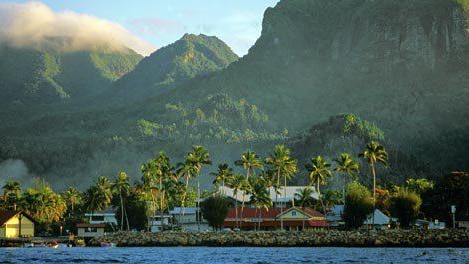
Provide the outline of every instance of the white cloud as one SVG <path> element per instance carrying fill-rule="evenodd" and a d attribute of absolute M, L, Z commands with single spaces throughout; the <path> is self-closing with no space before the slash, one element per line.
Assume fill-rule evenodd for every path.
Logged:
<path fill-rule="evenodd" d="M 136 37 L 120 25 L 109 21 L 85 14 L 80 14 L 68 11 L 56 13 L 43 3 L 37 2 L 29 2 L 24 4 L 8 3 L 0 3 L 0 43 L 5 43 L 17 47 L 26 47 L 39 49 L 44 48 L 53 48 L 60 51 L 71 51 L 86 50 L 101 46 L 117 49 L 124 47 L 128 47 L 143 55 L 147 55 L 156 49 L 153 45 Z"/>

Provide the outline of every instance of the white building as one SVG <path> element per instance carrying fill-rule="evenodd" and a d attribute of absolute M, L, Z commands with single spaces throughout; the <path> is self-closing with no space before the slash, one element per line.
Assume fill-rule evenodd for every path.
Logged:
<path fill-rule="evenodd" d="M 391 219 L 383 213 L 378 209 L 375 209 L 374 214 L 374 225 L 380 229 L 389 229 L 390 227 Z M 364 225 L 373 225 L 373 214 L 370 214 L 364 222 Z"/>
<path fill-rule="evenodd" d="M 112 207 L 109 207 L 104 210 L 91 213 L 85 213 L 85 217 L 87 217 L 89 221 L 87 221 L 91 224 L 110 224 L 114 226 L 117 226 L 117 222 L 116 215 Z"/>
<path fill-rule="evenodd" d="M 190 231 L 196 231 L 201 230 L 199 231 L 207 230 L 209 227 L 207 221 L 203 218 L 199 208 L 195 207 L 185 207 L 187 208 L 180 207 L 176 207 L 169 212 L 175 223 L 179 224 L 183 229 Z M 197 222 L 200 218 L 200 222 L 198 224 Z"/>
<path fill-rule="evenodd" d="M 319 199 L 319 194 L 312 187 L 306 186 L 287 186 L 284 191 L 284 187 L 279 187 L 277 194 L 273 187 L 270 187 L 268 190 L 271 199 L 276 207 L 277 207 L 284 202 L 291 203 L 294 201 L 295 195 L 297 193 L 302 189 L 307 188 L 312 188 L 313 190 L 311 197 L 317 200 Z M 235 197 L 234 190 L 228 187 L 219 186 L 219 191 L 220 193 L 240 202 L 240 203 L 244 201 L 246 203 L 250 201 L 250 194 L 245 194 L 243 199 L 243 191 L 239 190 L 238 191 Z"/>
<path fill-rule="evenodd" d="M 161 214 L 157 214 L 154 216 L 149 218 L 149 224 L 151 233 L 152 232 L 158 232 L 162 231 L 161 228 L 165 226 L 169 226 L 173 224 L 173 218 L 172 216 L 168 214 L 163 214 L 161 217 Z"/>

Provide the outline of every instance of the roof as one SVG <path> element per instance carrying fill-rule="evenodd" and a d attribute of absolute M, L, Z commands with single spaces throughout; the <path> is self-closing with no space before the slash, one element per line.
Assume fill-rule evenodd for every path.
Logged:
<path fill-rule="evenodd" d="M 6 224 L 5 223 L 16 215 L 19 214 L 21 214 L 26 217 L 33 222 L 36 222 L 33 218 L 24 212 L 22 211 L 1 211 L 0 209 L 0 225 Z"/>
<path fill-rule="evenodd" d="M 242 216 L 241 213 L 241 208 L 238 208 L 238 219 L 246 218 L 251 219 L 259 218 L 264 219 L 274 219 L 282 214 L 282 208 L 270 208 L 267 210 L 264 208 L 257 209 L 255 208 L 247 208 L 245 207 Z M 324 215 L 310 208 L 305 208 L 294 207 L 288 208 L 283 209 L 283 214 L 287 213 L 287 212 L 295 209 L 307 214 L 308 215 L 313 218 L 324 217 Z M 236 208 L 231 208 L 227 215 L 225 219 L 236 219 Z"/>
<path fill-rule="evenodd" d="M 198 207 L 186 207 L 185 209 L 183 207 L 174 207 L 173 210 L 170 211 L 169 214 L 182 214 L 183 210 L 184 209 L 184 215 L 185 214 L 196 214 L 196 212 L 198 209 Z"/>
<path fill-rule="evenodd" d="M 390 218 L 383 213 L 378 209 L 377 209 L 374 211 L 375 225 L 386 225 L 390 223 Z M 363 223 L 369 225 L 373 224 L 373 218 L 372 220 L 373 214 L 369 214 L 371 215 L 368 215 L 367 220 Z"/>
<path fill-rule="evenodd" d="M 284 187 L 279 188 L 279 192 L 276 196 L 275 188 L 271 187 L 267 190 L 270 194 L 270 197 L 274 202 L 277 201 L 279 202 L 290 201 L 294 199 L 296 193 L 300 190 L 309 187 L 307 186 L 287 186 L 285 190 L 286 194 L 285 197 L 284 191 Z M 237 200 L 241 202 L 243 201 L 243 191 L 240 190 L 239 189 L 235 197 L 233 189 L 225 186 L 219 186 L 219 192 L 227 196 Z M 311 197 L 317 200 L 319 199 L 319 194 L 313 189 Z M 244 198 L 245 203 L 250 201 L 250 195 L 246 194 Z"/>
<path fill-rule="evenodd" d="M 75 226 L 77 226 L 77 228 L 89 228 L 87 227 L 94 228 L 105 228 L 106 225 L 104 224 L 97 224 L 83 223 L 79 223 Z"/>
<path fill-rule="evenodd" d="M 306 220 L 304 223 L 306 227 L 329 227 L 330 225 L 324 220 Z M 280 220 L 274 221 L 275 220 L 272 220 L 268 221 L 263 221 L 260 223 L 261 227 L 275 227 L 279 228 L 281 224 Z M 287 227 L 292 226 L 294 227 L 299 226 L 303 226 L 303 221 L 301 220 L 294 220 L 290 221 L 284 221 L 282 226 Z M 259 223 L 254 221 L 252 222 L 244 222 L 242 223 L 242 227 L 255 227 L 260 224 Z M 236 224 L 237 225 L 235 221 L 224 221 L 226 222 L 222 225 L 225 227 L 236 227 Z"/>

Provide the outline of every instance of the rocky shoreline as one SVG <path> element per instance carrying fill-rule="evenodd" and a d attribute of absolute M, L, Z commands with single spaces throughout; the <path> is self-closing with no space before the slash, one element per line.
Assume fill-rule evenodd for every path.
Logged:
<path fill-rule="evenodd" d="M 367 231 L 345 231 L 329 230 L 298 232 L 279 232 L 261 231 L 239 232 L 180 232 L 169 231 L 158 233 L 134 232 L 119 232 L 91 240 L 89 246 L 99 246 L 100 242 L 106 241 L 114 243 L 119 247 L 157 247 L 190 246 L 235 247 L 469 247 L 469 232 L 462 230 L 448 230 L 396 230 L 378 231 L 374 238 Z"/>

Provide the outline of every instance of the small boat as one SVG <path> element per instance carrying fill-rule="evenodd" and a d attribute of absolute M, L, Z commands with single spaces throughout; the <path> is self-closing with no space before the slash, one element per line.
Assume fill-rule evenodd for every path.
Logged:
<path fill-rule="evenodd" d="M 59 247 L 59 243 L 55 242 L 52 242 L 47 244 L 49 246 L 47 247 L 54 248 L 58 248 Z"/>
<path fill-rule="evenodd" d="M 114 243 L 112 243 L 104 241 L 105 242 L 101 242 L 100 245 L 100 247 L 105 247 L 109 248 L 112 247 L 116 247 L 116 244 Z"/>

